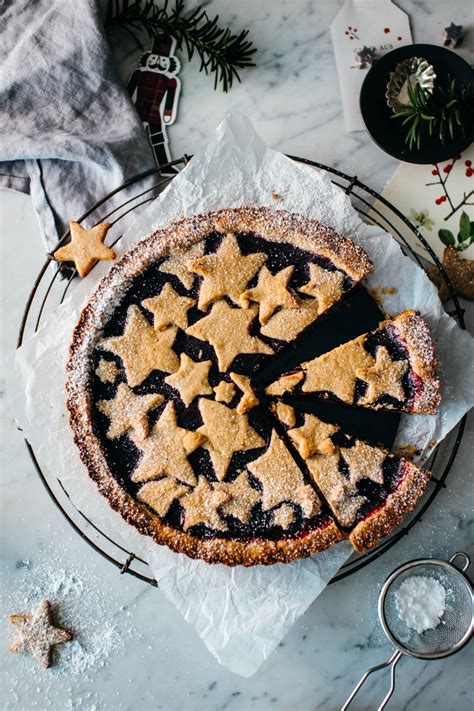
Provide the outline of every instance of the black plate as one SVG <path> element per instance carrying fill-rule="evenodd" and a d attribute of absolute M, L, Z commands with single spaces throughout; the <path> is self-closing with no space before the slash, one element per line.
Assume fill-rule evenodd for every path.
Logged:
<path fill-rule="evenodd" d="M 401 47 L 389 52 L 377 61 L 367 74 L 362 86 L 360 96 L 360 108 L 367 129 L 375 143 L 387 153 L 402 161 L 419 164 L 427 164 L 445 161 L 460 153 L 470 145 L 474 138 L 474 127 L 465 127 L 466 135 L 454 141 L 447 140 L 443 145 L 434 137 L 424 136 L 419 150 L 410 150 L 405 142 L 405 131 L 401 120 L 392 119 L 393 111 L 387 104 L 385 93 L 390 74 L 400 61 L 413 57 L 423 57 L 431 63 L 441 84 L 446 84 L 449 75 L 461 85 L 469 83 L 474 84 L 474 71 L 467 62 L 458 55 L 446 48 L 427 44 L 415 44 Z"/>

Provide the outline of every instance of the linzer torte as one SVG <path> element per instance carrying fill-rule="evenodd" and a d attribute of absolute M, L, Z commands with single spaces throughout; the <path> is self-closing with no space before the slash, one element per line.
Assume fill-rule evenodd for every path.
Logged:
<path fill-rule="evenodd" d="M 254 378 L 289 344 L 298 350 L 298 337 L 353 290 L 373 268 L 365 252 L 349 240 L 311 219 L 264 208 L 239 208 L 189 217 L 154 233 L 125 254 L 98 285 L 75 328 L 70 352 L 67 387 L 71 426 L 84 464 L 111 506 L 141 532 L 176 551 L 214 563 L 250 565 L 289 561 L 318 552 L 349 536 L 358 550 L 372 545 L 370 535 L 354 536 L 369 509 L 367 489 L 354 495 L 351 489 L 347 513 L 334 505 L 334 495 L 307 462 L 322 453 L 305 458 L 295 450 L 299 416 L 281 401 L 278 406 L 290 432 L 283 432 L 266 407 L 266 397 L 257 390 Z M 384 351 L 400 368 L 400 391 L 390 396 L 401 408 L 419 400 L 427 412 L 436 409 L 437 398 L 419 397 L 411 374 L 419 371 L 411 362 L 402 373 L 414 328 L 401 332 L 396 320 L 383 325 L 389 335 L 374 341 L 356 367 L 376 370 Z M 380 501 L 394 494 L 398 475 L 389 466 L 390 455 L 386 452 L 381 467 L 384 483 L 375 483 Z M 360 445 L 333 431 L 323 439 L 339 447 L 340 457 Z M 307 372 L 304 367 L 288 377 L 304 387 Z M 365 497 L 349 523 L 356 497 Z M 366 389 L 356 399 L 371 398 Z M 373 403 L 388 404 L 375 394 Z M 408 468 L 403 477 L 409 487 Z"/>

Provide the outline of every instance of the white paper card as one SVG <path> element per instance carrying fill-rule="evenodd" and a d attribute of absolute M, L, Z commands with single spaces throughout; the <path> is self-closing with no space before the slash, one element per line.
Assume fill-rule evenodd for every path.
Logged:
<path fill-rule="evenodd" d="M 460 155 L 443 163 L 432 165 L 417 165 L 401 163 L 393 176 L 387 184 L 382 195 L 408 217 L 441 260 L 446 244 L 453 240 L 457 248 L 470 245 L 458 252 L 461 258 L 474 260 L 474 240 L 467 239 L 460 242 L 460 218 L 464 211 L 474 223 L 474 143 Z M 425 258 L 431 260 L 430 255 L 413 233 L 402 221 L 397 221 L 397 226 L 412 248 Z M 380 211 L 383 215 L 387 214 L 387 209 L 382 202 L 376 201 L 372 208 Z M 440 238 L 440 230 L 446 231 L 450 234 L 441 234 L 445 241 Z"/>
<path fill-rule="evenodd" d="M 412 39 L 408 16 L 389 0 L 347 0 L 330 26 L 342 99 L 346 131 L 357 131 L 365 129 L 359 106 L 360 89 L 370 67 L 360 68 L 355 53 L 366 47 L 374 49 L 380 57 L 395 48 L 412 43 Z"/>
<path fill-rule="evenodd" d="M 70 291 L 70 297 L 17 352 L 16 365 L 17 378 L 7 384 L 12 406 L 41 466 L 62 481 L 75 505 L 113 538 L 149 562 L 161 590 L 194 627 L 217 660 L 236 673 L 250 677 L 328 583 L 352 551 L 347 541 L 325 552 L 290 565 L 258 566 L 250 568 L 214 566 L 175 554 L 138 533 L 110 509 L 106 500 L 99 496 L 79 458 L 68 423 L 65 393 L 65 367 L 72 330 L 87 298 L 110 263 L 104 263 Z M 426 458 L 431 438 L 442 439 L 474 402 L 474 373 L 467 366 L 474 358 L 473 340 L 443 311 L 435 289 L 422 270 L 402 254 L 397 243 L 381 229 L 363 225 L 346 194 L 331 183 L 328 175 L 297 163 L 265 146 L 246 117 L 233 114 L 218 127 L 204 148 L 172 182 L 166 192 L 156 199 L 117 245 L 121 252 L 155 229 L 185 215 L 231 206 L 264 205 L 313 217 L 363 246 L 374 264 L 374 274 L 369 277 L 367 287 L 403 286 L 387 296 L 381 293 L 383 311 L 395 313 L 406 308 L 418 308 L 433 329 L 441 362 L 443 403 L 438 416 L 402 417 L 399 439 L 417 446 Z M 271 193 L 281 196 L 276 201 Z"/>

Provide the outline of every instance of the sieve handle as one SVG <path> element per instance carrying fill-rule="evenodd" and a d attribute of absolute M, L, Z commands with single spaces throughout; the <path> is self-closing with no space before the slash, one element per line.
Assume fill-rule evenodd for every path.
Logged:
<path fill-rule="evenodd" d="M 390 688 L 379 707 L 378 706 L 378 711 L 384 709 L 387 703 L 393 694 L 395 687 L 395 668 L 402 655 L 401 651 L 396 651 L 388 660 L 383 663 L 370 668 L 362 677 L 341 709 L 341 711 L 346 711 L 361 688 L 367 679 L 369 675 L 375 672 L 391 666 L 391 683 Z"/>
<path fill-rule="evenodd" d="M 458 558 L 461 558 L 463 561 L 463 566 L 459 569 L 463 572 L 464 572 L 469 568 L 470 562 L 470 558 L 466 553 L 462 551 L 459 551 L 454 554 L 453 554 L 449 560 L 450 564 L 454 565 L 454 561 Z M 457 569 L 457 566 L 453 566 L 456 567 Z"/>

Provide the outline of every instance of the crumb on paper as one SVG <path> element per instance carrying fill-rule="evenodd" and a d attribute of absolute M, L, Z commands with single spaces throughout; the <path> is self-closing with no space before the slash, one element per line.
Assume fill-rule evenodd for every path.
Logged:
<path fill-rule="evenodd" d="M 406 443 L 402 443 L 397 446 L 395 453 L 401 456 L 411 460 L 416 456 L 419 456 L 421 453 L 420 449 L 419 449 L 413 445 Z"/>
<path fill-rule="evenodd" d="M 433 439 L 429 442 L 428 446 L 431 450 L 432 449 L 437 445 L 437 440 Z"/>
<path fill-rule="evenodd" d="M 272 199 L 277 200 L 281 200 L 283 199 L 281 195 L 278 194 L 275 190 L 276 189 L 272 189 L 271 195 Z"/>

